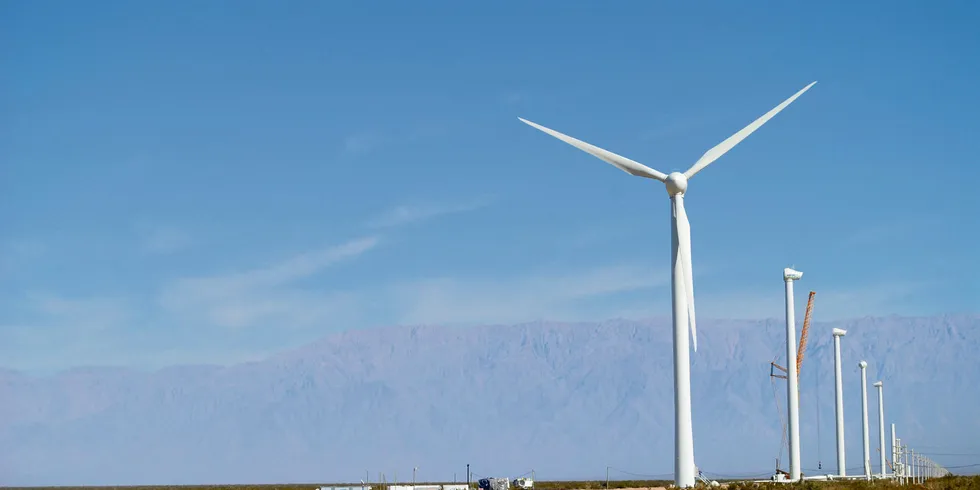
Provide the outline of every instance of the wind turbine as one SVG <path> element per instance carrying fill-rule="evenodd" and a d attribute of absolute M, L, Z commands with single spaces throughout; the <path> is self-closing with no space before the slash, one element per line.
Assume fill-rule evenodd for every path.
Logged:
<path fill-rule="evenodd" d="M 814 85 L 814 81 L 736 133 L 706 152 L 686 171 L 665 174 L 640 163 L 519 117 L 523 122 L 596 157 L 632 175 L 664 182 L 671 201 L 672 260 L 672 303 L 675 407 L 675 485 L 680 488 L 694 486 L 695 474 L 691 409 L 689 344 L 688 329 L 689 325 L 695 353 L 697 349 L 695 313 L 693 292 L 690 233 L 690 225 L 685 211 L 683 198 L 686 192 L 689 179 L 726 153 L 782 110 Z"/>

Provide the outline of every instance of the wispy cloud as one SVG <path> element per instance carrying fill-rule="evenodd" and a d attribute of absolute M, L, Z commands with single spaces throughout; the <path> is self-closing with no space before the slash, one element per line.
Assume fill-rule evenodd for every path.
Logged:
<path fill-rule="evenodd" d="M 140 238 L 142 250 L 147 253 L 154 254 L 168 254 L 176 252 L 188 247 L 191 243 L 190 235 L 186 231 L 172 226 L 160 225 L 138 225 L 137 232 Z"/>
<path fill-rule="evenodd" d="M 507 105 L 516 105 L 526 101 L 530 98 L 529 94 L 523 91 L 512 91 L 503 94 L 499 97 L 501 102 Z"/>
<path fill-rule="evenodd" d="M 39 314 L 30 322 L 9 322 L 0 328 L 0 352 L 20 366 L 91 363 L 109 364 L 128 363 L 163 365 L 169 359 L 184 362 L 237 362 L 270 354 L 290 342 L 307 341 L 330 330 L 371 327 L 380 325 L 510 323 L 541 319 L 573 321 L 670 316 L 669 271 L 647 262 L 627 262 L 575 267 L 568 270 L 537 270 L 508 275 L 467 276 L 439 275 L 333 289 L 313 286 L 303 279 L 327 273 L 332 266 L 350 261 L 378 246 L 379 238 L 367 237 L 293 256 L 272 264 L 221 275 L 183 278 L 166 284 L 159 293 L 155 310 L 135 311 L 128 302 L 115 298 L 68 298 L 50 295 L 33 295 L 28 303 Z M 891 281 L 818 292 L 815 314 L 819 321 L 903 312 L 904 303 L 929 289 L 928 283 Z M 780 318 L 783 313 L 783 293 L 779 287 L 773 290 L 697 294 L 699 318 L 743 319 Z M 169 337 L 179 331 L 186 337 L 161 344 L 149 341 L 139 322 L 149 318 L 166 326 Z M 60 355 L 36 360 L 1 346 L 18 345 L 34 349 L 52 349 Z M 248 339 L 277 339 L 266 344 L 232 343 L 227 329 L 249 328 Z M 143 348 L 117 350 L 128 341 L 119 339 L 120 333 L 140 336 Z M 805 303 L 805 294 L 798 294 L 799 312 Z"/>
<path fill-rule="evenodd" d="M 387 210 L 367 223 L 368 227 L 377 228 L 400 226 L 420 222 L 444 215 L 473 211 L 489 205 L 492 201 L 488 196 L 467 201 L 449 204 L 443 203 L 420 203 L 399 205 Z"/>
<path fill-rule="evenodd" d="M 441 276 L 404 280 L 361 289 L 323 290 L 295 285 L 294 281 L 321 271 L 331 265 L 368 251 L 377 244 L 373 239 L 364 239 L 316 253 L 322 260 L 295 257 L 270 267 L 221 276 L 182 279 L 168 286 L 161 296 L 161 306 L 195 324 L 223 327 L 254 327 L 312 326 L 327 328 L 326 321 L 341 328 L 365 327 L 392 322 L 398 324 L 520 321 L 541 318 L 602 318 L 606 315 L 616 315 L 615 303 L 595 304 L 593 300 L 664 286 L 669 279 L 669 273 L 641 264 L 623 264 L 577 268 L 567 272 L 539 272 L 508 277 L 463 277 Z"/>
<path fill-rule="evenodd" d="M 377 246 L 379 237 L 368 237 L 350 241 L 340 245 L 304 253 L 271 265 L 229 274 L 204 277 L 182 278 L 166 286 L 160 295 L 159 304 L 165 309 L 197 324 L 225 327 L 245 327 L 273 321 L 283 325 L 306 325 L 324 317 L 339 306 L 350 300 L 346 293 L 326 293 L 290 287 L 295 281 L 315 275 L 336 264 L 353 259 Z"/>
<path fill-rule="evenodd" d="M 364 131 L 358 133 L 352 134 L 345 137 L 342 144 L 341 153 L 345 155 L 353 156 L 365 154 L 373 150 L 383 143 L 384 140 L 379 133 L 371 131 Z"/>
<path fill-rule="evenodd" d="M 377 246 L 378 238 L 370 237 L 289 258 L 274 264 L 229 274 L 181 279 L 167 285 L 159 295 L 159 304 L 167 314 L 179 319 L 182 325 L 197 327 L 281 329 L 287 327 L 313 327 L 319 329 L 368 327 L 388 323 L 404 324 L 449 322 L 460 323 L 521 321 L 538 318 L 599 318 L 617 313 L 608 305 L 596 305 L 592 300 L 663 286 L 669 277 L 667 273 L 641 264 L 625 264 L 581 268 L 566 272 L 540 272 L 509 277 L 458 277 L 442 276 L 404 280 L 357 289 L 321 289 L 300 283 L 300 279 L 324 272 L 333 265 L 353 259 Z"/>
<path fill-rule="evenodd" d="M 939 228 L 940 223 L 933 217 L 925 215 L 918 216 L 905 216 L 902 221 L 873 222 L 869 223 L 861 222 L 862 226 L 845 235 L 838 243 L 840 248 L 863 247 L 877 245 L 891 241 L 900 240 L 909 236 L 913 233 L 935 233 Z"/>
<path fill-rule="evenodd" d="M 124 325 L 134 317 L 134 309 L 124 298 L 99 296 L 69 297 L 54 294 L 33 292 L 25 295 L 24 305 L 39 327 L 60 329 L 67 328 L 76 333 L 104 330 Z"/>
<path fill-rule="evenodd" d="M 877 315 L 902 314 L 914 307 L 909 305 L 909 299 L 928 290 L 933 284 L 919 281 L 889 281 L 861 284 L 839 289 L 817 290 L 814 306 L 814 316 L 822 321 L 827 321 Z M 785 300 L 783 290 L 778 287 L 770 291 L 736 291 L 720 293 L 694 294 L 698 318 L 739 319 L 783 318 L 785 311 Z M 633 317 L 670 316 L 671 311 L 670 296 L 637 304 L 625 310 Z M 805 307 L 808 289 L 798 288 L 796 295 L 798 318 L 802 322 L 802 312 Z"/>
<path fill-rule="evenodd" d="M 67 297 L 50 294 L 33 294 L 22 304 L 32 315 L 0 318 L 0 357 L 16 360 L 18 366 L 65 363 L 167 363 L 166 359 L 203 362 L 221 359 L 231 362 L 255 358 L 292 342 L 307 341 L 330 330 L 370 327 L 385 324 L 439 324 L 509 323 L 540 319 L 561 320 L 598 320 L 617 317 L 665 317 L 670 315 L 669 271 L 655 261 L 596 263 L 559 270 L 490 271 L 487 275 L 470 276 L 448 273 L 414 278 L 389 277 L 383 282 L 328 287 L 308 280 L 329 274 L 332 267 L 349 262 L 378 247 L 381 236 L 368 236 L 327 247 L 311 250 L 262 265 L 252 264 L 226 273 L 183 277 L 164 283 L 147 302 L 134 302 L 118 297 Z M 903 313 L 911 299 L 927 291 L 931 284 L 919 282 L 884 281 L 835 289 L 819 289 L 815 314 L 820 321 L 860 316 Z M 782 289 L 774 289 L 695 294 L 700 318 L 746 319 L 779 318 L 783 313 Z M 466 211 L 487 204 L 483 199 L 450 206 L 404 206 L 380 215 L 376 227 L 411 223 L 448 213 Z M 49 349 L 58 354 L 36 359 L 5 346 L 27 346 L 26 352 Z M 267 340 L 268 344 L 250 343 L 243 338 Z M 167 332 L 166 343 L 152 336 Z M 800 312 L 806 295 L 798 294 Z M 235 329 L 249 332 L 236 337 Z M 136 347 L 119 348 L 134 342 Z"/>
<path fill-rule="evenodd" d="M 41 258 L 47 251 L 45 244 L 40 241 L 25 239 L 7 241 L 0 243 L 0 271 L 10 270 Z"/>
<path fill-rule="evenodd" d="M 682 135 L 689 134 L 697 129 L 714 124 L 721 120 L 720 114 L 698 114 L 696 115 L 686 115 L 669 120 L 655 127 L 643 131 L 640 135 L 640 139 L 644 140 L 653 141 L 661 140 L 671 138 Z M 719 137 L 719 143 L 726 136 L 722 134 Z"/>
<path fill-rule="evenodd" d="M 592 300 L 664 286 L 670 277 L 667 273 L 642 264 L 619 264 L 607 266 L 585 267 L 562 273 L 536 273 L 528 275 L 502 278 L 462 278 L 440 277 L 404 282 L 389 289 L 385 297 L 394 308 L 395 322 L 401 324 L 499 322 L 521 321 L 545 318 L 563 319 L 600 318 L 617 314 L 615 302 L 596 305 Z"/>
<path fill-rule="evenodd" d="M 111 363 L 113 351 L 117 346 L 117 335 L 136 323 L 139 312 L 126 298 L 97 296 L 69 297 L 47 293 L 28 293 L 18 303 L 18 307 L 5 312 L 5 317 L 0 318 L 0 358 L 4 359 L 4 365 L 27 369 L 49 369 L 68 365 L 99 364 Z"/>
<path fill-rule="evenodd" d="M 341 142 L 340 152 L 341 156 L 352 158 L 374 152 L 382 147 L 424 144 L 435 142 L 442 142 L 449 135 L 449 129 L 444 123 L 423 120 L 417 122 L 411 126 L 399 129 L 386 128 L 385 130 L 377 129 L 366 129 L 352 133 L 344 137 Z"/>

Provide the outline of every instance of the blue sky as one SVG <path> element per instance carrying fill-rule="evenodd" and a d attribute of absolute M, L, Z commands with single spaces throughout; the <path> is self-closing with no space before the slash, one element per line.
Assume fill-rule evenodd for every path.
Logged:
<path fill-rule="evenodd" d="M 0 9 L 2 83 L 0 121 L 0 366 L 43 371 L 91 363 L 143 366 L 252 359 L 341 330 L 393 324 L 515 322 L 542 318 L 568 320 L 669 315 L 669 201 L 661 183 L 631 176 L 517 121 L 522 116 L 667 172 L 686 169 L 704 152 L 811 81 L 818 85 L 690 182 L 686 203 L 692 224 L 696 303 L 700 317 L 781 317 L 783 267 L 794 265 L 806 274 L 797 289 L 818 291 L 815 315 L 824 319 L 891 314 L 925 315 L 978 311 L 977 217 L 980 201 L 967 185 L 978 178 L 980 43 L 973 24 L 980 8 L 972 2 L 849 2 L 682 5 L 659 2 L 410 2 L 100 2 L 77 3 L 5 2 Z"/>

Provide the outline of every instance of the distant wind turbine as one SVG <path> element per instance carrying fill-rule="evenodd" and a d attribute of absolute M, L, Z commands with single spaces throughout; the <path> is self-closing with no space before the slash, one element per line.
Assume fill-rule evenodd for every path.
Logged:
<path fill-rule="evenodd" d="M 675 485 L 680 488 L 694 486 L 695 474 L 691 409 L 689 341 L 693 339 L 693 348 L 697 350 L 696 325 L 693 292 L 690 232 L 690 225 L 685 211 L 683 198 L 687 189 L 689 179 L 723 155 L 781 111 L 816 83 L 814 81 L 747 126 L 706 152 L 685 173 L 673 172 L 668 175 L 640 163 L 524 119 L 518 118 L 523 122 L 596 157 L 634 176 L 644 177 L 664 182 L 672 205 L 671 221 L 672 237 L 672 298 L 675 405 Z M 689 324 L 692 333 L 689 340 L 687 329 Z"/>

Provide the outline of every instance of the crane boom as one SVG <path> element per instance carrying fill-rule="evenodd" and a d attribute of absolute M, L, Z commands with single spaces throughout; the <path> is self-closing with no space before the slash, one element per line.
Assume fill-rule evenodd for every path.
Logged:
<path fill-rule="evenodd" d="M 810 291 L 806 308 L 804 322 L 802 328 L 798 349 L 796 363 L 798 379 L 805 353 L 807 344 L 808 332 L 810 324 L 815 291 Z"/>

